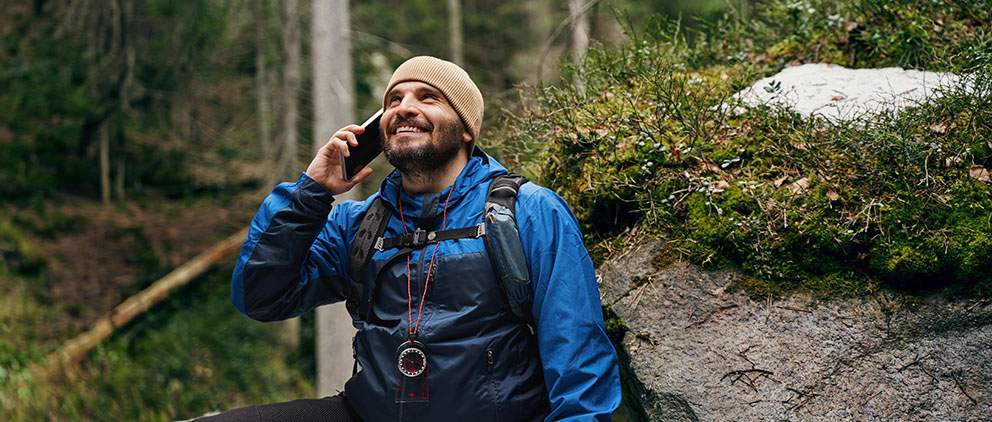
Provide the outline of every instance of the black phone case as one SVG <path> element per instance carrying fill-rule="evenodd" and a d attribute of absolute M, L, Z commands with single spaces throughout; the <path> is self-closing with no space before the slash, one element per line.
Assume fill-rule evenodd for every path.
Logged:
<path fill-rule="evenodd" d="M 349 146 L 350 157 L 345 157 L 341 153 L 341 161 L 345 164 L 341 167 L 343 172 L 342 177 L 346 180 L 350 181 L 362 168 L 366 166 L 382 152 L 380 137 L 380 120 L 382 113 L 381 108 L 361 125 L 366 129 L 362 134 L 356 135 L 358 143 L 357 147 Z"/>

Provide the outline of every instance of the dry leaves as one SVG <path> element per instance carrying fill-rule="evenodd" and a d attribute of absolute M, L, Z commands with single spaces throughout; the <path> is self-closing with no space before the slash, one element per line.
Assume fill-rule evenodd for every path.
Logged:
<path fill-rule="evenodd" d="M 807 191 L 809 187 L 809 179 L 806 177 L 804 177 L 788 185 L 788 188 L 794 193 L 803 193 Z"/>
<path fill-rule="evenodd" d="M 975 165 L 970 168 L 969 173 L 970 177 L 981 182 L 988 183 L 992 182 L 992 177 L 990 177 L 990 172 L 982 166 L 978 165 Z"/>

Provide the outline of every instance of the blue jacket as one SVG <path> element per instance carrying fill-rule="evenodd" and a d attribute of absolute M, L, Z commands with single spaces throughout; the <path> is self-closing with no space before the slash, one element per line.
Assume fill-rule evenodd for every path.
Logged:
<path fill-rule="evenodd" d="M 346 383 L 345 392 L 351 404 L 365 421 L 529 421 L 538 420 L 609 421 L 621 398 L 617 359 L 605 332 L 595 274 L 573 214 L 564 200 L 548 189 L 527 182 L 518 194 L 516 217 L 535 292 L 532 312 L 537 323 L 536 336 L 512 313 L 487 256 L 483 239 L 467 238 L 444 241 L 413 252 L 409 261 L 410 289 L 408 294 L 406 258 L 385 264 L 395 250 L 376 252 L 366 271 L 362 295 L 364 301 L 375 291 L 372 316 L 366 319 L 350 301 L 347 307 L 358 330 L 353 342 L 361 370 Z M 404 234 L 397 201 L 401 201 L 407 231 L 462 228 L 480 223 L 489 180 L 507 170 L 478 148 L 453 186 L 438 194 L 407 195 L 402 192 L 400 174 L 394 171 L 383 182 L 379 192 L 362 202 L 348 201 L 332 207 L 333 198 L 322 186 L 303 174 L 295 184 L 282 183 L 265 200 L 251 224 L 251 230 L 243 246 L 232 278 L 232 300 L 238 309 L 251 318 L 268 322 L 292 317 L 324 304 L 345 300 L 349 294 L 349 252 L 358 227 L 374 197 L 381 195 L 394 210 L 384 237 Z M 396 403 L 397 383 L 400 378 L 395 362 L 397 349 L 407 338 L 411 315 L 416 325 L 427 269 L 434 254 L 435 274 L 428 284 L 417 339 L 427 346 L 429 402 Z"/>

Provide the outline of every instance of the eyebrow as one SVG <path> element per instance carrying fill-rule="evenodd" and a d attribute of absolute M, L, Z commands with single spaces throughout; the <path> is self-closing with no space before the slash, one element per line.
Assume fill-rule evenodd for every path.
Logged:
<path fill-rule="evenodd" d="M 428 93 L 437 94 L 442 100 L 447 101 L 446 97 L 441 91 L 434 87 L 429 85 L 427 85 L 416 88 L 413 93 L 419 94 Z M 393 88 L 385 97 L 390 98 L 395 95 L 398 95 L 397 89 Z"/>

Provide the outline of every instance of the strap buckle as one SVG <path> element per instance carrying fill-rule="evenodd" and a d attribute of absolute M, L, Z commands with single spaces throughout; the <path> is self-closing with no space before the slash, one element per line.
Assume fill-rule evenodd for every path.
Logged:
<path fill-rule="evenodd" d="M 412 233 L 412 235 L 409 239 L 404 238 L 403 246 L 411 246 L 417 248 L 421 247 L 428 243 L 433 242 L 436 238 L 438 234 L 434 231 L 425 231 L 421 229 L 418 229 Z"/>

